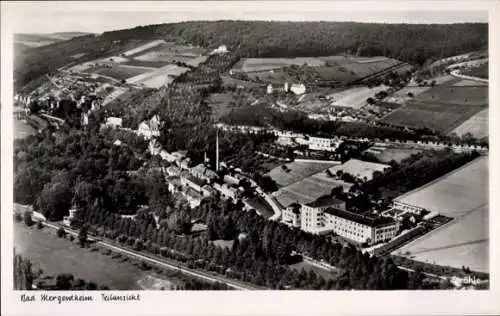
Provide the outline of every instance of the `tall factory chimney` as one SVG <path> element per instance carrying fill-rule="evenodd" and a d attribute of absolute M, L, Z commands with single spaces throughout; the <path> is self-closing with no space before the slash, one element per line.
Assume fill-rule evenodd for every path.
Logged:
<path fill-rule="evenodd" d="M 217 128 L 216 137 L 216 164 L 215 168 L 216 166 L 216 171 L 219 171 L 219 141 L 218 134 L 218 130 Z"/>

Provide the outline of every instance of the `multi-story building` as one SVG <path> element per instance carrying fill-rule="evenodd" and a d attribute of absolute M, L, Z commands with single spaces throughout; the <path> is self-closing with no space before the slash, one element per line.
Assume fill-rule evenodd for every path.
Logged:
<path fill-rule="evenodd" d="M 146 139 L 151 139 L 152 137 L 156 137 L 160 136 L 160 123 L 161 123 L 160 119 L 158 115 L 155 115 L 148 121 L 141 122 L 138 127 L 137 134 L 142 136 Z"/>
<path fill-rule="evenodd" d="M 191 188 L 197 192 L 202 192 L 202 188 L 205 184 L 205 181 L 201 179 L 188 175 L 186 176 L 182 176 L 181 179 L 181 184 L 182 186 L 186 186 Z"/>
<path fill-rule="evenodd" d="M 332 229 L 325 226 L 325 221 L 324 212 L 327 208 L 332 207 L 345 208 L 345 202 L 327 196 L 325 197 L 321 197 L 314 201 L 301 206 L 301 212 L 300 225 L 301 229 L 307 232 L 316 233 L 323 233 Z"/>
<path fill-rule="evenodd" d="M 222 196 L 227 198 L 231 198 L 234 200 L 238 200 L 241 196 L 241 192 L 236 187 L 230 186 L 225 183 L 221 184 L 216 183 L 212 186 L 215 190 L 219 191 Z"/>
<path fill-rule="evenodd" d="M 392 208 L 395 209 L 405 212 L 409 212 L 411 213 L 420 215 L 425 209 L 421 207 L 416 206 L 399 201 L 395 200 L 393 202 Z"/>
<path fill-rule="evenodd" d="M 334 233 L 345 238 L 358 243 L 365 243 L 369 245 L 389 240 L 396 236 L 399 228 L 397 222 L 391 218 L 387 217 L 370 217 L 333 207 L 329 207 L 324 212 L 324 216 L 325 226 L 333 230 Z"/>
<path fill-rule="evenodd" d="M 203 164 L 198 164 L 190 169 L 190 173 L 194 176 L 198 178 L 203 179 L 210 182 L 218 178 L 218 176 L 216 172 L 208 168 Z"/>
<path fill-rule="evenodd" d="M 341 140 L 337 139 L 326 138 L 316 137 L 309 137 L 308 142 L 308 146 L 310 150 L 334 151 L 335 151 L 342 142 Z"/>
<path fill-rule="evenodd" d="M 122 118 L 114 117 L 109 117 L 108 119 L 107 117 L 106 124 L 105 122 L 106 127 L 117 128 L 121 128 L 122 126 Z"/>
<path fill-rule="evenodd" d="M 282 217 L 281 221 L 286 224 L 290 226 L 299 228 L 301 225 L 301 205 L 297 203 L 293 203 L 287 207 L 282 211 Z"/>

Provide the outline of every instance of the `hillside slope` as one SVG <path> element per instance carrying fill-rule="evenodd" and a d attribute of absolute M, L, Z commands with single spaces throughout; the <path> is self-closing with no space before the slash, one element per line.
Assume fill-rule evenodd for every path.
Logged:
<path fill-rule="evenodd" d="M 423 64 L 428 58 L 445 57 L 487 47 L 488 35 L 488 24 L 470 24 L 428 25 L 359 23 L 349 22 L 275 22 L 253 21 L 203 21 L 201 22 L 188 22 L 143 26 L 125 30 L 106 32 L 98 36 L 91 35 L 74 38 L 70 40 L 41 47 L 30 50 L 15 60 L 15 81 L 17 87 L 22 86 L 51 70 L 56 69 L 72 61 L 79 62 L 122 51 L 135 43 L 155 39 L 184 42 L 211 48 L 224 44 L 244 57 L 281 57 L 304 56 L 322 56 L 349 53 L 364 56 L 386 56 L 414 64 Z M 87 55 L 76 61 L 70 57 L 82 53 Z"/>

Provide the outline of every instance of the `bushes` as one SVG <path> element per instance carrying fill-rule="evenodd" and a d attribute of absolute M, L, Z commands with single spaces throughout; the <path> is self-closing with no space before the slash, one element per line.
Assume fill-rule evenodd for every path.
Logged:
<path fill-rule="evenodd" d="M 66 235 L 66 231 L 63 229 L 65 228 L 59 227 L 56 233 L 57 235 L 57 237 L 62 238 L 64 238 Z M 72 237 L 74 238 L 72 235 L 70 238 Z"/>

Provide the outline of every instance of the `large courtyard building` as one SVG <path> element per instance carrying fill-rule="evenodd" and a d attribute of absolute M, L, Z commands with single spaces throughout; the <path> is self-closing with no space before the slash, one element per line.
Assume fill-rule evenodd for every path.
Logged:
<path fill-rule="evenodd" d="M 336 208 L 329 208 L 324 211 L 325 226 L 331 228 L 334 233 L 347 239 L 360 243 L 373 244 L 389 240 L 396 236 L 398 232 L 398 225 L 396 221 L 387 217 L 378 217 L 376 218 L 364 216 L 359 214 Z"/>
<path fill-rule="evenodd" d="M 333 233 L 337 235 L 359 244 L 364 243 L 369 245 L 389 240 L 393 238 L 397 235 L 399 228 L 397 221 L 388 217 L 374 217 L 366 216 L 345 210 L 345 202 L 329 197 L 322 197 L 310 203 L 304 204 L 293 203 L 283 210 L 281 221 L 289 226 L 299 228 L 304 231 L 315 234 L 326 234 Z"/>

